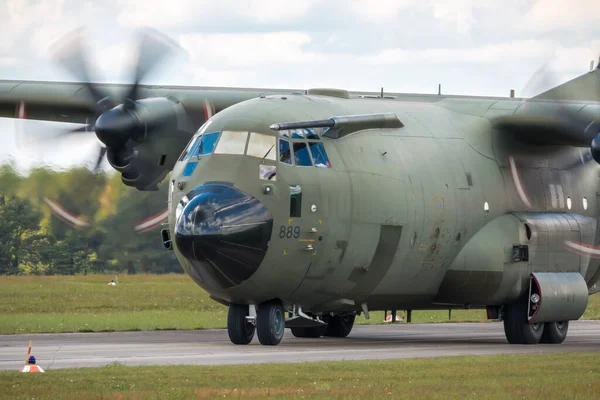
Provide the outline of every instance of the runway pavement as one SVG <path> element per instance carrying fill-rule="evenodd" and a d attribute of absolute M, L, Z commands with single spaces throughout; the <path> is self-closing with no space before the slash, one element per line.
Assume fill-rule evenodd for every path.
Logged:
<path fill-rule="evenodd" d="M 222 364 L 245 364 L 275 362 L 294 362 L 379 359 L 520 353 L 579 352 L 600 351 L 600 321 L 576 321 L 570 323 L 568 338 L 561 345 L 510 345 L 506 342 L 501 323 L 396 324 L 381 326 L 356 326 L 348 338 L 340 338 L 300 339 L 293 337 L 288 329 L 280 346 L 261 346 L 256 337 L 247 347 L 230 344 L 226 330 L 186 331 L 170 331 L 14 335 L 0 335 L 0 370 L 17 370 L 24 365 L 29 341 L 33 340 L 32 353 L 44 369 L 103 366 L 115 362 L 131 365 Z"/>

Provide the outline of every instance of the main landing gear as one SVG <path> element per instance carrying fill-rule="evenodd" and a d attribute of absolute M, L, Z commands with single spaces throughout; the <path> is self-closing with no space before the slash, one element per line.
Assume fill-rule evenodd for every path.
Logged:
<path fill-rule="evenodd" d="M 249 307 L 248 305 L 230 304 L 228 314 L 228 332 L 231 342 L 235 344 L 245 345 L 249 344 L 252 340 L 256 331 L 260 343 L 264 345 L 276 345 L 280 343 L 283 337 L 285 325 L 285 316 L 283 307 L 280 301 L 276 300 L 272 300 L 261 304 L 256 307 L 256 315 L 252 315 L 255 307 Z"/>
<path fill-rule="evenodd" d="M 271 300 L 255 307 L 241 304 L 230 304 L 228 314 L 227 325 L 229 338 L 233 344 L 246 345 L 252 341 L 256 332 L 259 342 L 263 345 L 278 345 L 283 337 L 286 323 L 285 312 L 280 300 Z M 342 338 L 348 336 L 352 329 L 355 321 L 355 314 L 350 315 L 324 316 L 320 326 L 291 327 L 291 331 L 294 336 L 300 338 L 317 338 L 325 336 Z M 295 319 L 302 315 L 303 321 L 314 319 L 302 313 L 301 309 L 294 308 Z M 323 325 L 323 321 L 328 323 Z"/>
<path fill-rule="evenodd" d="M 568 326 L 568 321 L 563 321 L 540 323 L 528 323 L 528 298 L 526 296 L 516 303 L 504 306 L 504 313 L 503 320 L 506 339 L 511 344 L 535 344 L 539 343 L 550 344 L 559 344 L 563 342 L 567 336 Z"/>
<path fill-rule="evenodd" d="M 318 338 L 322 336 L 343 338 L 349 335 L 353 327 L 355 319 L 355 315 L 346 315 L 342 316 L 336 316 L 324 317 L 323 320 L 328 324 L 323 326 L 313 327 L 291 328 L 291 331 L 294 336 L 298 338 Z"/>

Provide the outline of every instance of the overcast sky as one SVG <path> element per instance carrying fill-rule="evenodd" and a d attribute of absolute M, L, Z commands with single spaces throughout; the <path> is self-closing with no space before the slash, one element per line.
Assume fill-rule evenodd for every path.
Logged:
<path fill-rule="evenodd" d="M 444 93 L 506 96 L 514 88 L 518 96 L 528 96 L 586 72 L 592 59 L 597 61 L 600 53 L 600 0 L 272 0 L 111 0 L 93 1 L 71 0 L 2 0 L 0 7 L 0 79 L 75 80 L 49 59 L 49 48 L 54 41 L 83 24 L 87 30 L 89 47 L 87 55 L 94 69 L 93 81 L 128 82 L 133 35 L 137 27 L 150 26 L 167 34 L 182 46 L 182 53 L 166 62 L 164 67 L 148 77 L 146 83 L 188 85 L 281 88 L 337 87 L 346 89 L 378 91 L 382 85 L 386 91 L 435 93 L 440 82 Z M 525 91 L 534 73 L 544 65 L 554 73 L 551 77 Z M 11 122 L 0 121 L 2 132 L 11 132 Z M 87 148 L 93 149 L 94 141 L 89 141 Z"/>

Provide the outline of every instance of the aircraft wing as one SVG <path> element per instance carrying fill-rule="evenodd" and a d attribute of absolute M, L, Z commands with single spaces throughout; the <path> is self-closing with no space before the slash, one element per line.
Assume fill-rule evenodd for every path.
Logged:
<path fill-rule="evenodd" d="M 0 80 L 0 117 L 32 119 L 36 120 L 84 123 L 97 117 L 94 113 L 95 103 L 86 83 L 71 82 L 19 81 Z M 265 94 L 282 93 L 292 93 L 292 89 L 272 89 L 234 88 L 139 85 L 139 98 L 162 97 L 170 97 L 182 102 L 188 115 L 196 127 L 200 126 L 207 118 L 224 109 L 236 103 Z M 122 104 L 130 85 L 110 84 L 95 84 L 93 85 L 109 95 L 114 104 Z"/>

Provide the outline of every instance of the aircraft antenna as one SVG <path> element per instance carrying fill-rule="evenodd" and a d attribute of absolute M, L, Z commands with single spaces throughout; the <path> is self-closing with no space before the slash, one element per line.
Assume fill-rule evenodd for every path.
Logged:
<path fill-rule="evenodd" d="M 441 95 L 441 84 L 438 84 L 438 95 Z"/>
<path fill-rule="evenodd" d="M 380 96 L 383 100 L 384 96 L 384 90 L 382 86 L 381 88 L 381 92 Z"/>

